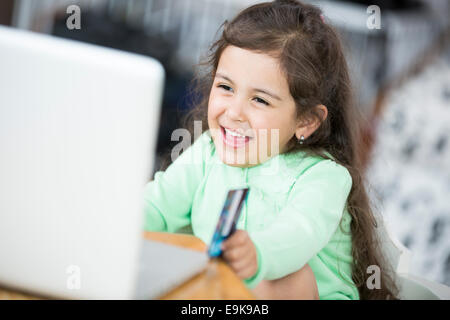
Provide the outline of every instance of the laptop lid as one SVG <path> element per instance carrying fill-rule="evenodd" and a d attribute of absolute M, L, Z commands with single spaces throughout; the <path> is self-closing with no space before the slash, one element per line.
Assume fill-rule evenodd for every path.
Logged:
<path fill-rule="evenodd" d="M 0 26 L 0 262 L 0 284 L 55 297 L 117 299 L 134 297 L 142 233 L 143 219 L 142 209 L 143 187 L 148 179 L 153 164 L 164 78 L 164 70 L 159 62 L 151 58 L 35 33 Z"/>

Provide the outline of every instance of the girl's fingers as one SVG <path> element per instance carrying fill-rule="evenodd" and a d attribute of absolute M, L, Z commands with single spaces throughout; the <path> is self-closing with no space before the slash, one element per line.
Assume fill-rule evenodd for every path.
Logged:
<path fill-rule="evenodd" d="M 253 244 L 246 231 L 238 230 L 222 244 L 223 254 L 225 259 L 233 270 L 240 278 L 244 279 L 254 275 L 257 269 L 256 252 L 255 252 Z"/>
<path fill-rule="evenodd" d="M 248 268 L 248 266 L 252 264 L 252 259 L 248 257 L 244 257 L 244 258 L 230 262 L 229 263 L 230 267 L 237 273 L 240 272 L 240 271 Z"/>
<path fill-rule="evenodd" d="M 250 263 L 245 267 L 241 269 L 240 268 L 237 272 L 235 271 L 238 277 L 242 279 L 250 278 L 250 277 L 254 276 L 257 270 L 257 266 L 252 263 Z"/>
<path fill-rule="evenodd" d="M 239 247 L 235 247 L 227 249 L 223 252 L 224 257 L 229 263 L 236 261 L 241 260 L 247 256 L 248 251 L 246 247 L 244 246 L 237 246 Z"/>
<path fill-rule="evenodd" d="M 257 268 L 257 261 L 256 256 L 250 253 L 246 253 L 246 254 L 235 260 L 227 260 L 227 261 L 229 265 L 236 274 L 243 279 L 249 277 L 244 275 L 246 275 L 255 273 Z"/>
<path fill-rule="evenodd" d="M 223 242 L 222 247 L 225 251 L 228 248 L 230 248 L 244 245 L 248 239 L 249 240 L 250 240 L 246 231 L 241 230 L 237 230 L 234 234 L 230 236 L 227 240 Z"/>

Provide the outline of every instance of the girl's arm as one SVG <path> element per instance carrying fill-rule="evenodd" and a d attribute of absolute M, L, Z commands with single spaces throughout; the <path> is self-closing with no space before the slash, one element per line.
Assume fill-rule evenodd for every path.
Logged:
<path fill-rule="evenodd" d="M 256 287 L 252 289 L 253 294 L 259 299 L 268 300 L 319 300 L 319 295 L 318 288 L 314 274 L 310 266 L 307 264 L 301 268 L 301 269 L 282 278 L 274 280 L 261 280 Z"/>
<path fill-rule="evenodd" d="M 195 193 L 204 175 L 205 169 L 205 164 L 211 151 L 210 146 L 210 137 L 206 131 L 189 147 L 167 168 L 165 172 L 159 171 L 155 174 L 154 180 L 148 183 L 145 188 L 144 199 L 145 224 L 144 229 L 148 231 L 158 231 L 175 232 L 181 228 L 190 225 L 190 217 L 191 209 Z"/>
<path fill-rule="evenodd" d="M 256 247 L 258 271 L 250 278 L 246 279 L 247 285 L 251 288 L 264 278 L 269 280 L 281 278 L 298 270 L 327 245 L 338 227 L 352 186 L 352 179 L 347 169 L 330 160 L 323 160 L 309 169 L 299 177 L 290 194 L 287 206 L 281 211 L 275 221 L 266 228 L 260 231 L 250 233 L 250 237 Z"/>

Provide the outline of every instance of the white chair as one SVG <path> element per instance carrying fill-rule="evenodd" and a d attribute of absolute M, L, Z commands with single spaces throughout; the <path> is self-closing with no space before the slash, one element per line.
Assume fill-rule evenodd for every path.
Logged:
<path fill-rule="evenodd" d="M 404 246 L 390 233 L 389 229 L 383 219 L 377 216 L 378 229 L 377 227 L 377 234 L 380 240 L 383 252 L 386 254 L 387 259 L 395 273 L 394 277 L 399 289 L 399 298 L 403 300 L 450 300 L 450 287 L 444 285 L 439 283 L 430 281 L 415 275 L 409 274 L 409 267 L 411 259 L 411 252 Z"/>

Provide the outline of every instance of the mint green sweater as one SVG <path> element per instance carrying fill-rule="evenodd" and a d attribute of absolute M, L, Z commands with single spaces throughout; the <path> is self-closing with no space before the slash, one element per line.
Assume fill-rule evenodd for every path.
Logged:
<path fill-rule="evenodd" d="M 157 172 L 153 180 L 146 185 L 145 194 L 145 229 L 149 231 L 175 232 L 190 226 L 194 235 L 198 237 L 206 244 L 210 243 L 227 193 L 229 189 L 248 187 L 249 193 L 237 225 L 238 229 L 246 230 L 254 243 L 257 251 L 258 269 L 256 275 L 243 281 L 249 288 L 253 288 L 263 279 L 271 280 L 283 277 L 300 269 L 307 263 L 313 271 L 317 282 L 320 299 L 359 299 L 358 292 L 351 279 L 351 266 L 352 262 L 351 249 L 350 216 L 346 208 L 346 201 L 352 185 L 352 179 L 347 169 L 333 161 L 317 157 L 306 156 L 303 152 L 278 155 L 259 165 L 249 168 L 232 167 L 225 164 L 218 158 L 209 131 L 206 131 L 163 172 Z"/>

